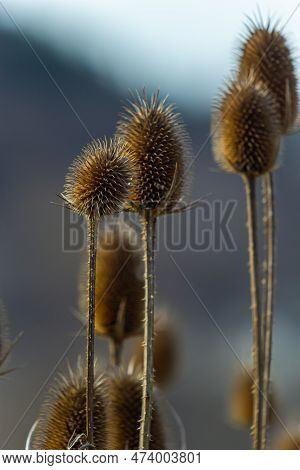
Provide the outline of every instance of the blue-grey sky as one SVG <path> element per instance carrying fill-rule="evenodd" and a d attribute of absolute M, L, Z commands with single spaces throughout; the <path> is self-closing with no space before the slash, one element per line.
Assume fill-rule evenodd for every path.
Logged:
<path fill-rule="evenodd" d="M 253 16 L 260 9 L 265 19 L 270 14 L 276 19 L 280 19 L 282 25 L 286 23 L 286 33 L 295 49 L 295 54 L 300 57 L 300 6 L 298 0 L 239 0 L 150 0 L 2 0 L 1 2 L 16 22 L 25 32 L 41 36 L 58 48 L 81 57 L 96 71 L 105 71 L 124 89 L 144 86 L 158 87 L 180 102 L 185 101 L 199 110 L 207 107 L 224 79 L 228 75 L 234 64 L 235 56 L 234 51 L 239 44 L 238 37 L 245 30 L 244 25 L 247 14 Z M 16 27 L 1 8 L 1 19 L 12 28 Z"/>

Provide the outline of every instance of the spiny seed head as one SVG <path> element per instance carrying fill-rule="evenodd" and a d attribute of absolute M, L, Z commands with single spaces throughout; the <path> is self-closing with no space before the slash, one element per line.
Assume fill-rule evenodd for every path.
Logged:
<path fill-rule="evenodd" d="M 129 194 L 130 185 L 132 182 L 132 171 L 130 165 L 131 153 L 127 146 L 118 139 L 114 138 L 109 140 L 96 140 L 83 149 L 82 154 L 76 158 L 71 166 L 67 175 L 64 190 L 63 197 L 71 208 L 79 213 L 88 217 L 109 215 L 121 210 Z"/>
<path fill-rule="evenodd" d="M 106 228 L 100 235 L 98 244 L 96 270 L 95 309 L 95 328 L 97 334 L 107 336 L 120 344 L 125 338 L 142 333 L 144 304 L 144 283 L 141 275 L 143 267 L 141 246 L 136 232 L 127 225 L 120 224 L 112 228 Z M 87 313 L 87 276 L 84 274 L 81 286 L 81 302 L 83 311 Z"/>
<path fill-rule="evenodd" d="M 65 377 L 60 375 L 57 379 L 55 385 L 50 391 L 46 400 L 42 406 L 38 420 L 37 428 L 34 433 L 32 445 L 32 450 L 64 450 L 68 449 L 70 442 L 77 435 L 86 434 L 86 385 L 83 372 L 80 367 L 76 373 L 70 370 L 68 376 Z M 98 376 L 95 380 L 94 391 L 94 445 L 96 449 L 105 449 L 106 439 L 105 406 L 105 388 L 103 378 Z"/>
<path fill-rule="evenodd" d="M 241 426 L 251 427 L 253 422 L 253 390 L 254 384 L 251 372 L 243 370 L 235 377 L 232 388 L 230 400 L 230 404 L 231 418 L 233 422 Z M 276 404 L 275 402 L 273 389 L 269 399 L 270 403 L 268 413 L 268 420 L 270 424 L 274 419 L 274 412 L 273 410 Z"/>
<path fill-rule="evenodd" d="M 262 81 L 273 94 L 277 102 L 280 117 L 281 133 L 287 133 L 293 126 L 297 116 L 298 105 L 297 82 L 294 63 L 291 50 L 284 35 L 276 26 L 272 26 L 270 20 L 265 24 L 261 21 L 251 21 L 247 28 L 247 32 L 243 40 L 240 48 L 239 69 L 239 78 L 247 77 L 253 69 L 256 81 Z"/>
<path fill-rule="evenodd" d="M 223 168 L 230 172 L 235 172 L 249 176 L 259 176 L 269 171 L 274 167 L 279 149 L 280 135 L 280 126 L 276 103 L 271 93 L 261 84 L 254 81 L 252 74 L 245 79 L 238 81 L 232 81 L 224 91 L 220 98 L 213 116 L 214 148 L 216 159 Z"/>
<path fill-rule="evenodd" d="M 142 395 L 142 388 L 140 378 L 130 375 L 120 374 L 113 376 L 109 379 L 108 388 L 107 420 L 107 448 L 110 450 L 134 450 L 139 448 L 139 434 L 141 413 Z M 161 450 L 166 449 L 165 436 L 162 420 L 156 399 L 153 408 L 151 426 L 151 434 L 150 449 L 155 450 Z"/>
<path fill-rule="evenodd" d="M 173 327 L 165 316 L 160 316 L 156 322 L 155 327 L 154 345 L 153 352 L 154 376 L 155 383 L 160 386 L 166 385 L 171 381 L 175 374 L 178 361 L 178 351 L 177 336 Z M 139 341 L 137 344 L 130 363 L 130 369 L 134 370 L 137 373 L 143 371 L 143 364 L 144 352 L 143 341 Z"/>
<path fill-rule="evenodd" d="M 136 99 L 126 109 L 118 125 L 117 133 L 124 141 L 133 154 L 133 160 L 137 174 L 137 182 L 131 196 L 132 205 L 138 210 L 149 209 L 154 210 L 164 208 L 170 209 L 177 203 L 181 196 L 183 190 L 184 180 L 185 158 L 189 148 L 189 141 L 179 114 L 174 112 L 174 107 L 166 103 L 166 99 L 159 100 L 158 93 L 152 95 L 149 100 L 144 92 L 143 96 L 137 95 Z"/>

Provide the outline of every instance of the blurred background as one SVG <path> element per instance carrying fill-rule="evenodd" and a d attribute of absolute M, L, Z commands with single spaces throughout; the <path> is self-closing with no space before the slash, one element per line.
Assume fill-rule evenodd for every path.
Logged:
<path fill-rule="evenodd" d="M 210 249 L 196 252 L 189 249 L 171 253 L 207 310 L 202 305 L 162 244 L 157 257 L 157 306 L 169 312 L 180 332 L 181 362 L 177 379 L 165 393 L 183 419 L 189 449 L 245 449 L 250 447 L 249 430 L 236 427 L 230 421 L 228 404 L 232 379 L 242 366 L 216 326 L 220 328 L 241 360 L 249 365 L 251 350 L 250 301 L 248 283 L 244 193 L 241 178 L 219 172 L 213 160 L 209 136 L 211 104 L 218 91 L 234 67 L 240 34 L 245 31 L 246 15 L 253 16 L 260 9 L 264 18 L 270 15 L 284 26 L 297 60 L 300 52 L 300 8 L 296 0 L 237 1 L 155 0 L 111 0 L 0 0 L 0 142 L 1 168 L 0 293 L 8 314 L 12 337 L 21 331 L 25 333 L 13 352 L 9 366 L 18 369 L 1 380 L 0 395 L 1 422 L 0 431 L 0 447 L 7 449 L 22 449 L 28 432 L 37 415 L 42 400 L 57 371 L 65 371 L 67 358 L 74 365 L 77 355 L 83 353 L 84 337 L 75 338 L 81 324 L 73 313 L 78 304 L 78 274 L 82 252 L 63 252 L 63 212 L 61 207 L 49 204 L 63 188 L 65 173 L 74 156 L 94 137 L 113 135 L 120 111 L 131 90 L 146 86 L 149 91 L 159 88 L 162 96 L 168 93 L 182 115 L 191 138 L 194 152 L 198 157 L 192 167 L 193 177 L 188 199 L 204 197 L 209 201 L 238 201 L 229 226 L 236 245 L 236 251 Z M 277 213 L 278 217 L 277 246 L 278 257 L 272 376 L 278 397 L 278 414 L 288 428 L 300 421 L 300 350 L 299 235 L 300 229 L 299 204 L 300 134 L 284 139 L 280 166 L 276 174 Z M 100 359 L 106 355 L 106 341 L 97 340 L 97 349 Z M 200 232 L 208 225 L 203 222 L 195 229 Z M 188 223 L 180 218 L 176 226 Z M 275 423 L 275 433 L 281 426 Z"/>

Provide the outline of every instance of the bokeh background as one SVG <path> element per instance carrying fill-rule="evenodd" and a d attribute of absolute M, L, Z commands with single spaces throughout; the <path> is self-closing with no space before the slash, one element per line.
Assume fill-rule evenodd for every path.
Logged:
<path fill-rule="evenodd" d="M 67 357 L 72 365 L 83 351 L 84 337 L 74 338 L 81 325 L 74 313 L 78 304 L 78 274 L 82 252 L 68 253 L 62 250 L 63 215 L 61 208 L 50 203 L 62 189 L 66 171 L 73 158 L 91 138 L 113 134 L 121 107 L 128 96 L 128 89 L 147 87 L 149 91 L 158 88 L 177 104 L 191 136 L 194 153 L 200 152 L 192 167 L 193 176 L 189 199 L 205 197 L 209 200 L 237 200 L 237 206 L 229 225 L 238 249 L 234 252 L 209 250 L 197 252 L 188 249 L 171 253 L 217 324 L 212 320 L 178 270 L 164 246 L 160 246 L 157 262 L 157 306 L 167 311 L 177 324 L 180 335 L 181 362 L 177 379 L 165 393 L 184 421 L 189 449 L 245 449 L 250 447 L 249 431 L 235 427 L 229 419 L 228 402 L 232 378 L 242 367 L 216 326 L 218 325 L 242 361 L 249 364 L 251 349 L 250 302 L 248 284 L 244 194 L 241 179 L 223 173 L 217 169 L 212 156 L 210 138 L 210 109 L 213 98 L 233 69 L 240 35 L 245 29 L 246 14 L 252 16 L 260 9 L 265 19 L 269 14 L 283 24 L 298 60 L 300 48 L 300 10 L 297 0 L 236 1 L 156 0 L 111 0 L 0 0 L 0 215 L 0 292 L 8 314 L 12 337 L 24 330 L 23 336 L 13 353 L 9 366 L 18 368 L 0 381 L 0 447 L 7 449 L 22 449 L 29 429 L 35 419 L 46 392 L 57 371 L 65 371 Z M 289 429 L 300 422 L 300 371 L 299 214 L 300 134 L 287 137 L 283 144 L 280 167 L 276 173 L 276 189 L 278 222 L 277 241 L 278 260 L 272 377 L 278 396 L 277 412 Z M 106 346 L 104 341 L 97 340 L 99 360 L 105 362 Z M 196 229 L 200 232 L 208 226 L 200 223 Z M 275 423 L 274 434 L 280 431 L 280 425 Z M 179 219 L 178 226 L 187 222 Z"/>

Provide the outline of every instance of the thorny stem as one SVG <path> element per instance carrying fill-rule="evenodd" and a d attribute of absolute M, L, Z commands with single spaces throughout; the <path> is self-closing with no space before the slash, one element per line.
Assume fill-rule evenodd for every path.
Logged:
<path fill-rule="evenodd" d="M 145 308 L 144 331 L 144 358 L 143 373 L 142 396 L 142 404 L 141 421 L 139 447 L 140 450 L 148 450 L 150 445 L 151 433 L 152 403 L 153 405 L 153 351 L 154 329 L 154 255 L 155 233 L 155 218 L 150 210 L 145 210 L 143 217 L 145 252 Z"/>
<path fill-rule="evenodd" d="M 86 428 L 87 440 L 90 446 L 93 447 L 93 416 L 94 394 L 94 348 L 95 326 L 95 293 L 96 271 L 97 234 L 97 225 L 95 216 L 93 215 L 88 218 L 88 249 L 89 253 L 88 266 L 88 312 L 87 335 L 87 345 L 86 368 L 87 372 L 86 379 Z"/>
<path fill-rule="evenodd" d="M 264 316 L 264 327 L 263 334 L 264 356 L 263 385 L 262 427 L 262 449 L 266 449 L 267 443 L 267 430 L 269 406 L 270 376 L 272 348 L 272 329 L 273 317 L 274 295 L 274 271 L 275 249 L 275 232 L 274 209 L 274 201 L 273 178 L 271 171 L 263 177 L 263 181 L 265 198 L 265 226 L 266 246 L 267 250 L 266 257 L 266 302 Z"/>
<path fill-rule="evenodd" d="M 248 229 L 249 265 L 251 293 L 252 325 L 253 348 L 252 352 L 253 356 L 253 379 L 254 383 L 253 392 L 253 423 L 252 427 L 253 441 L 253 449 L 261 449 L 261 438 L 262 396 L 261 392 L 262 388 L 262 363 L 261 332 L 260 303 L 258 277 L 258 253 L 256 217 L 256 199 L 255 178 L 246 176 L 244 178 L 246 192 L 248 221 L 247 222 Z"/>

